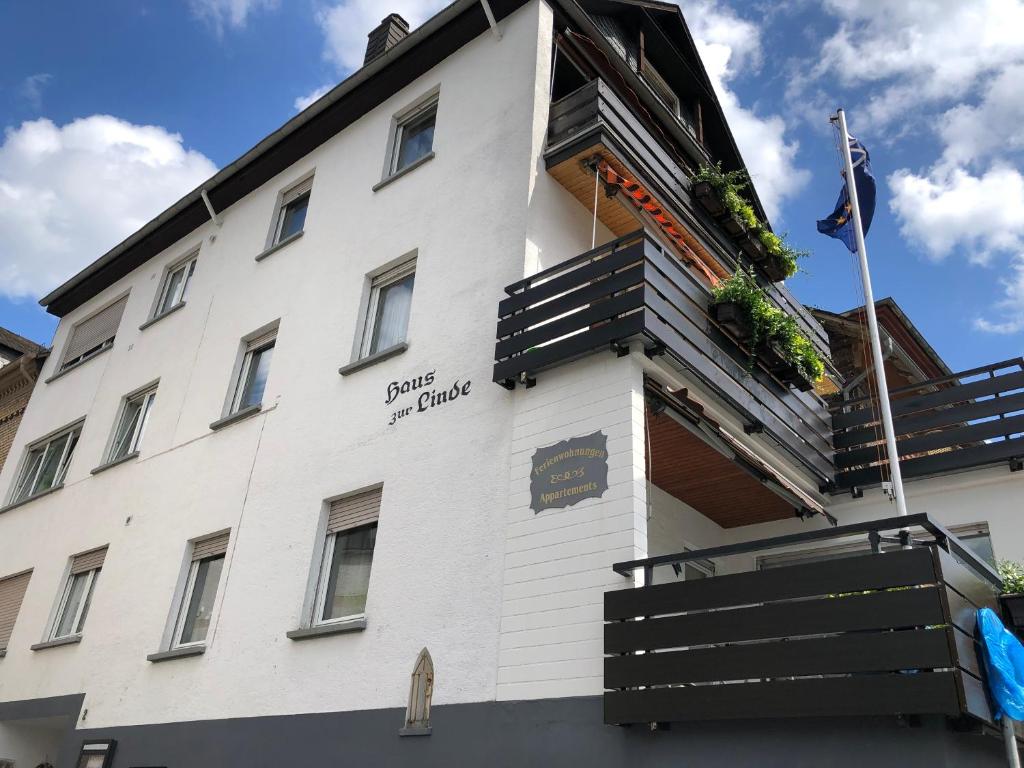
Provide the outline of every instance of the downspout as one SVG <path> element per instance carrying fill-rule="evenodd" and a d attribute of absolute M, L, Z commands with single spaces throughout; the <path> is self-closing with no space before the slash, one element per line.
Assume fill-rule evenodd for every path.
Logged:
<path fill-rule="evenodd" d="M 502 37 L 502 35 L 498 27 L 496 19 L 488 1 L 489 0 L 480 0 L 489 25 L 495 38 L 500 41 Z"/>
<path fill-rule="evenodd" d="M 222 221 L 213 207 L 205 188 L 200 190 L 201 197 L 210 215 L 212 221 L 217 227 L 221 227 Z"/>

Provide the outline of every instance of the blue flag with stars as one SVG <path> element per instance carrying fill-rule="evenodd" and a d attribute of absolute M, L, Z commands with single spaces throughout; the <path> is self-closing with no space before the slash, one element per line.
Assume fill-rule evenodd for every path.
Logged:
<path fill-rule="evenodd" d="M 873 216 L 876 200 L 876 182 L 871 170 L 869 153 L 862 143 L 852 137 L 848 137 L 863 230 L 863 235 L 867 235 Z M 847 185 L 845 181 L 834 210 L 828 217 L 817 222 L 817 228 L 819 232 L 842 241 L 850 251 L 856 253 L 857 248 L 855 238 L 852 212 Z"/>

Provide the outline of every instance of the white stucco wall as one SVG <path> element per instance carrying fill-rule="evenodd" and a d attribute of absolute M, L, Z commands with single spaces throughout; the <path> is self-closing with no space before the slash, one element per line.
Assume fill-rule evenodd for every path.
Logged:
<path fill-rule="evenodd" d="M 256 715 L 405 706 L 411 668 L 421 647 L 429 647 L 437 670 L 435 703 L 495 699 L 514 395 L 491 382 L 496 308 L 504 287 L 530 269 L 525 246 L 536 163 L 538 107 L 537 68 L 550 57 L 551 10 L 538 0 L 502 21 L 502 39 L 482 35 L 288 170 L 223 213 L 223 227 L 206 225 L 63 319 L 43 379 L 52 374 L 72 324 L 128 289 L 131 293 L 114 348 L 72 372 L 36 389 L 11 455 L 21 458 L 27 443 L 77 418 L 88 417 L 63 490 L 0 515 L 0 574 L 35 568 L 5 659 L 0 660 L 0 701 L 85 692 L 90 727 Z M 384 492 L 364 632 L 296 642 L 284 636 L 299 623 L 323 499 L 382 481 Z M 233 532 L 206 655 L 151 665 L 145 656 L 159 649 L 188 539 L 226 528 Z M 406 353 L 346 377 L 336 370 L 350 359 L 368 272 L 415 250 L 419 256 Z M 43 636 L 70 555 L 103 544 L 110 546 L 80 644 L 31 652 Z M 222 411 L 242 336 L 278 319 L 281 325 L 261 414 L 215 433 L 208 426 Z M 392 115 L 440 84 L 434 159 L 377 192 Z M 138 460 L 92 476 L 88 471 L 100 464 L 123 395 L 156 378 L 161 382 Z M 303 237 L 257 264 L 279 192 L 315 168 L 316 176 Z M 385 406 L 386 384 L 433 371 L 438 389 L 472 381 L 469 396 L 388 425 L 392 410 L 416 402 L 411 394 Z M 203 243 L 187 306 L 141 332 L 165 266 Z M 560 235 L 566 258 L 589 246 L 589 223 L 585 243 Z M 0 491 L 8 491 L 17 461 L 0 473 Z"/>

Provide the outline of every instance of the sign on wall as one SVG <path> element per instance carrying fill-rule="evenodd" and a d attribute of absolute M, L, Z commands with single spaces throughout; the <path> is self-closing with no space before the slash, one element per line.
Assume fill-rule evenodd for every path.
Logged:
<path fill-rule="evenodd" d="M 607 437 L 601 430 L 589 435 L 569 439 L 547 447 L 537 449 L 532 458 L 531 485 L 531 507 L 536 513 L 546 509 L 567 507 L 589 498 L 600 498 L 608 488 L 608 462 Z"/>

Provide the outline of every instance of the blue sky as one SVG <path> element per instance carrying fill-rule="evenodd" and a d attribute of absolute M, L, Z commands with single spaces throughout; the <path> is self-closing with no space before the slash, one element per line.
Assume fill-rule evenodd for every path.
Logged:
<path fill-rule="evenodd" d="M 1024 38 L 1024 0 L 907 0 L 848 0 L 756 2 L 698 0 L 683 7 L 775 228 L 812 253 L 790 286 L 802 301 L 836 311 L 862 303 L 851 255 L 838 243 L 815 233 L 815 220 L 830 212 L 839 188 L 838 159 L 827 115 L 839 104 L 846 106 L 852 129 L 870 148 L 879 185 L 879 205 L 868 241 L 876 296 L 892 295 L 954 370 L 1021 355 L 1024 336 L 1024 112 Z M 37 299 L 295 114 L 303 99 L 340 80 L 361 61 L 366 33 L 391 9 L 417 24 L 444 4 L 441 0 L 105 0 L 101 2 L 0 3 L 0 279 L 0 324 L 46 344 L 56 323 L 35 304 Z"/>

